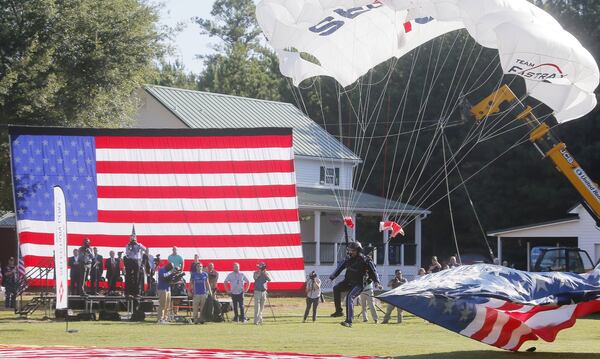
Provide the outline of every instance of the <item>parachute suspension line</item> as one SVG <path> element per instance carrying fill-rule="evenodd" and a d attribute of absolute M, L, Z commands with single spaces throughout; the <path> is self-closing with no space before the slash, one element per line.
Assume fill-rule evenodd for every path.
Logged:
<path fill-rule="evenodd" d="M 465 191 L 467 198 L 472 209 L 477 223 L 482 235 L 483 242 L 484 242 L 488 250 L 489 256 L 492 261 L 495 257 L 493 251 L 488 241 L 486 233 L 484 229 L 477 211 L 468 189 L 461 172 L 455 159 L 453 159 L 457 167 L 457 173 Z M 446 143 L 449 151 L 452 155 L 453 152 L 450 144 L 446 138 Z"/>
<path fill-rule="evenodd" d="M 422 128 L 422 122 L 424 118 L 424 104 L 429 100 L 429 96 L 433 85 L 436 81 L 436 73 L 440 58 L 442 49 L 441 45 L 437 54 L 434 68 L 429 89 L 429 93 L 425 97 L 426 91 L 425 83 L 429 80 L 430 69 L 436 42 L 437 39 L 434 39 L 431 44 L 430 56 L 428 56 L 428 63 L 425 77 L 420 97 L 420 104 L 417 116 L 417 120 L 413 126 L 413 131 L 407 144 L 407 151 L 404 152 L 398 173 L 403 173 L 404 168 L 409 152 L 411 152 L 411 163 L 416 149 L 416 145 L 420 136 Z M 394 115 L 395 119 L 400 111 L 400 107 L 402 104 L 402 110 L 400 118 L 400 125 L 401 127 L 405 116 L 408 94 L 408 90 L 405 94 L 404 103 L 399 104 Z M 391 183 L 391 176 L 386 198 L 390 198 L 391 195 L 396 192 L 400 178 L 398 175 L 392 188 Z M 394 155 L 390 172 L 393 173 L 395 172 L 397 157 Z M 386 208 L 385 216 L 389 217 L 397 205 L 389 203 L 392 205 L 392 210 Z M 397 154 L 400 138 L 397 138 L 393 153 Z M 399 198 L 401 199 L 406 186 L 406 180 L 403 184 L 402 191 Z M 440 122 L 436 122 L 435 131 L 437 131 Z M 412 151 L 409 150 L 414 141 Z M 442 45 L 444 37 L 441 38 Z M 410 170 L 410 165 L 407 166 Z"/>
<path fill-rule="evenodd" d="M 468 74 L 467 79 L 461 90 L 462 93 L 467 84 L 474 71 L 475 67 L 479 60 L 483 49 L 483 47 L 481 47 L 476 59 Z M 448 122 L 452 113 L 454 112 L 460 102 L 460 98 L 457 98 L 454 105 L 448 113 L 441 115 L 441 118 L 446 120 Z M 419 176 L 414 185 L 413 189 L 410 194 L 408 199 L 404 203 L 404 207 L 403 211 L 412 198 L 417 185 L 420 183 L 421 176 Z M 465 65 L 460 77 L 458 83 L 462 82 L 463 77 L 465 72 L 466 67 Z M 469 55 L 469 60 L 471 57 L 474 49 L 476 45 L 475 41 Z M 463 53 L 467 42 L 466 40 L 463 49 Z M 468 132 L 471 133 L 474 127 L 472 125 L 472 129 Z M 452 84 L 448 92 L 449 94 L 452 87 Z M 453 77 L 454 80 L 456 73 L 456 70 Z M 469 63 L 468 59 L 465 63 Z M 446 107 L 446 102 L 443 106 Z M 446 122 L 446 129 L 448 126 Z M 460 58 L 462 59 L 462 55 Z M 459 67 L 457 64 L 457 68 Z M 467 139 L 469 138 L 467 135 Z"/>
<path fill-rule="evenodd" d="M 422 206 L 431 196 L 434 192 L 441 184 L 439 182 L 436 186 L 436 181 L 443 176 L 443 168 L 440 168 L 427 182 L 429 186 L 423 193 L 420 197 L 417 206 Z M 468 155 L 475 149 L 476 145 L 483 141 L 478 141 L 473 144 L 460 159 L 456 164 L 450 171 L 450 173 L 454 171 L 460 163 L 465 160 Z M 464 141 L 460 148 L 452 155 L 453 159 L 458 155 L 459 151 L 463 149 L 469 141 Z M 509 114 L 506 111 L 499 120 L 500 121 Z M 427 207 L 430 208 L 434 205 Z"/>
<path fill-rule="evenodd" d="M 421 105 L 417 116 L 421 121 L 424 119 L 435 84 L 439 78 L 458 40 L 459 34 L 457 33 L 452 44 L 450 49 L 447 53 L 441 65 L 439 63 L 440 58 L 443 48 L 443 42 L 446 36 L 443 36 L 436 60 L 432 78 L 426 98 L 423 101 L 424 90 L 421 95 Z M 414 168 L 420 167 L 417 178 L 410 192 L 412 194 L 417 186 L 419 181 L 425 170 L 427 164 L 431 158 L 436 144 L 439 139 L 439 134 L 440 126 L 438 126 L 434 133 L 433 138 L 425 152 Z M 407 166 L 407 169 L 413 173 L 403 182 L 400 197 L 402 199 L 416 173 L 411 171 L 414 160 L 417 147 L 416 145 L 419 141 L 421 133 L 417 132 Z M 407 153 L 405 153 L 400 167 L 400 172 L 404 172 L 404 167 L 407 157 Z M 398 185 L 400 177 L 398 177 L 392 191 L 394 193 Z M 407 203 L 399 205 L 403 207 L 399 213 L 405 212 Z M 413 137 L 409 142 L 409 147 L 411 147 Z M 394 204 L 395 208 L 399 204 Z M 430 66 L 427 67 L 429 72 Z M 433 42 L 432 46 L 436 45 Z"/>
<path fill-rule="evenodd" d="M 371 128 L 371 136 L 369 136 L 369 140 L 365 151 L 364 152 L 366 156 L 369 153 L 373 142 L 374 136 L 379 120 L 390 81 L 397 65 L 398 59 L 395 59 L 390 62 L 390 66 L 386 74 L 385 84 L 375 105 L 373 112 L 368 121 L 369 126 L 373 118 L 375 119 L 375 124 Z M 363 182 L 363 176 L 365 172 L 365 165 L 360 166 L 360 170 L 353 178 L 353 188 L 357 188 L 357 191 L 352 191 L 352 203 L 355 203 L 356 196 L 358 196 L 364 189 L 369 180 L 377 162 L 381 154 L 381 146 L 376 156 L 365 180 Z M 359 156 L 363 153 L 365 134 L 363 134 L 358 152 Z M 389 131 L 391 131 L 391 126 L 387 132 L 385 138 L 389 137 Z M 362 188 L 359 184 L 363 183 Z M 367 157 L 364 161 L 368 161 Z"/>
<path fill-rule="evenodd" d="M 447 170 L 445 138 L 445 135 L 442 135 L 442 150 L 444 162 L 445 177 L 447 197 L 452 230 L 455 247 L 459 262 L 462 263 L 458 242 L 455 225 L 453 212 L 452 207 L 451 196 L 449 184 L 449 176 Z"/>
<path fill-rule="evenodd" d="M 489 161 L 474 173 L 462 181 L 449 191 L 452 193 L 463 186 L 463 184 L 468 182 L 490 166 L 498 160 L 503 157 L 511 151 L 525 143 L 529 142 L 529 134 L 526 134 L 520 138 L 512 145 L 504 151 L 491 160 Z M 430 208 L 434 206 L 438 203 L 445 198 L 445 195 L 439 198 L 431 204 L 428 208 Z M 415 219 L 411 219 L 410 221 L 406 222 L 406 225 L 410 224 Z M 559 124 L 554 124 L 550 129 L 554 129 Z M 462 162 L 463 158 L 457 162 L 459 163 Z M 536 105 L 535 109 L 541 105 Z"/>
<path fill-rule="evenodd" d="M 442 175 L 442 168 L 437 170 L 437 175 L 432 176 L 425 184 L 431 183 L 428 189 L 431 189 L 434 185 L 434 189 L 440 186 L 439 185 L 435 186 L 435 181 L 437 179 Z M 471 142 L 472 138 L 470 133 L 465 139 L 455 154 L 454 157 L 458 154 L 458 152 L 464 148 L 467 144 Z M 473 150 L 478 143 L 482 142 L 481 138 L 482 136 L 482 132 L 476 137 L 480 137 L 478 139 L 467 152 L 467 155 Z M 422 206 L 425 201 L 429 196 L 425 197 L 425 200 L 423 200 L 423 197 L 427 191 L 423 191 L 424 193 L 420 198 L 421 200 L 418 206 Z M 502 118 L 511 111 L 507 109 L 503 114 Z M 413 199 L 412 193 L 407 202 Z M 502 81 L 501 77 L 498 82 L 498 86 Z M 482 126 L 479 130 L 483 131 L 484 127 Z M 466 155 L 460 160 L 463 161 Z M 418 193 L 421 191 L 417 191 L 417 195 Z"/>

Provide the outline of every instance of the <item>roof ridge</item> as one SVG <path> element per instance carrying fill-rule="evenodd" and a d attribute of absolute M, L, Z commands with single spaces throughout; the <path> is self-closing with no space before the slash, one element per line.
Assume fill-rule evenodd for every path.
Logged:
<path fill-rule="evenodd" d="M 289 106 L 296 108 L 298 108 L 292 104 L 288 102 L 271 100 L 260 99 L 249 97 L 225 94 L 206 91 L 195 90 L 166 86 L 160 85 L 146 84 L 142 86 L 147 89 L 148 88 L 159 88 L 178 91 L 195 93 L 208 95 L 222 97 L 234 98 L 236 99 L 247 100 L 277 104 Z"/>

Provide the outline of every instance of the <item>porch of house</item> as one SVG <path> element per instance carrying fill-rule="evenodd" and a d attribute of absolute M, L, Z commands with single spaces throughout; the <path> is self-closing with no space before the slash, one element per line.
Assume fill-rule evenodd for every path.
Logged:
<path fill-rule="evenodd" d="M 338 205 L 335 196 L 330 189 L 298 188 L 298 193 L 301 223 L 302 246 L 306 273 L 315 269 L 322 281 L 324 290 L 330 290 L 334 284 L 327 278 L 335 269 L 340 261 L 345 257 L 345 241 L 344 226 Z M 354 219 L 355 227 L 347 233 L 351 241 L 356 237 L 357 229 L 368 217 L 372 217 L 372 222 L 378 223 L 387 208 L 399 208 L 398 213 L 415 218 L 404 238 L 389 241 L 389 235 L 387 231 L 381 233 L 381 241 L 373 242 L 374 250 L 373 256 L 384 287 L 393 276 L 396 269 L 400 269 L 407 278 L 411 279 L 416 275 L 421 265 L 421 231 L 422 221 L 430 212 L 426 210 L 398 203 L 388 201 L 384 198 L 364 193 L 357 193 L 352 214 Z M 368 230 L 377 231 L 377 227 Z"/>

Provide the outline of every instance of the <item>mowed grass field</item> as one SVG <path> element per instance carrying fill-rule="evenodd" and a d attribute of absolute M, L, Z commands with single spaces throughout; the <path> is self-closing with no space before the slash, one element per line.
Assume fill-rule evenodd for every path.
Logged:
<path fill-rule="evenodd" d="M 352 329 L 341 327 L 337 318 L 329 318 L 334 306 L 329 301 L 319 306 L 319 316 L 316 323 L 302 323 L 304 300 L 300 298 L 270 298 L 277 321 L 273 321 L 270 309 L 265 307 L 265 323 L 261 326 L 255 326 L 250 323 L 243 324 L 225 323 L 209 323 L 202 325 L 176 324 L 156 325 L 152 316 L 143 323 L 115 322 L 70 322 L 70 328 L 78 329 L 77 333 L 65 333 L 65 323 L 42 320 L 39 312 L 30 319 L 19 319 L 10 311 L 0 311 L 0 344 L 13 344 L 49 346 L 57 345 L 116 347 L 134 347 L 138 346 L 180 348 L 213 348 L 323 354 L 366 355 L 402 358 L 448 358 L 471 359 L 517 358 L 600 358 L 600 317 L 592 317 L 578 320 L 575 326 L 562 332 L 553 344 L 540 341 L 526 343 L 521 349 L 537 346 L 537 353 L 513 353 L 502 351 L 460 336 L 410 315 L 406 315 L 404 324 L 371 324 L 358 319 Z"/>

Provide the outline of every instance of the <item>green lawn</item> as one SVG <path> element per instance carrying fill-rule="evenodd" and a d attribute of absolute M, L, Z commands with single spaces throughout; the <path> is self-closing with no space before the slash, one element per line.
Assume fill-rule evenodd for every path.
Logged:
<path fill-rule="evenodd" d="M 300 323 L 304 302 L 299 298 L 275 298 L 271 300 L 278 321 L 274 322 L 267 307 L 265 324 L 258 327 L 250 324 L 216 323 L 201 325 L 172 324 L 161 326 L 154 324 L 150 317 L 145 323 L 111 322 L 73 322 L 70 327 L 78 329 L 78 333 L 71 334 L 65 333 L 65 323 L 45 321 L 35 317 L 31 319 L 18 319 L 10 312 L 0 312 L 0 344 L 106 346 L 141 346 L 183 348 L 214 348 L 256 350 L 276 352 L 287 351 L 320 354 L 370 355 L 415 358 L 458 358 L 462 359 L 535 357 L 540 358 L 600 358 L 600 317 L 579 320 L 575 327 L 562 332 L 554 343 L 532 342 L 524 344 L 523 349 L 534 346 L 538 349 L 536 353 L 523 353 L 517 354 L 501 351 L 450 332 L 412 316 L 407 316 L 404 324 L 375 325 L 358 322 L 350 329 L 341 327 L 337 321 L 328 317 L 333 308 L 331 303 L 322 304 L 319 308 L 321 314 L 316 323 Z"/>

